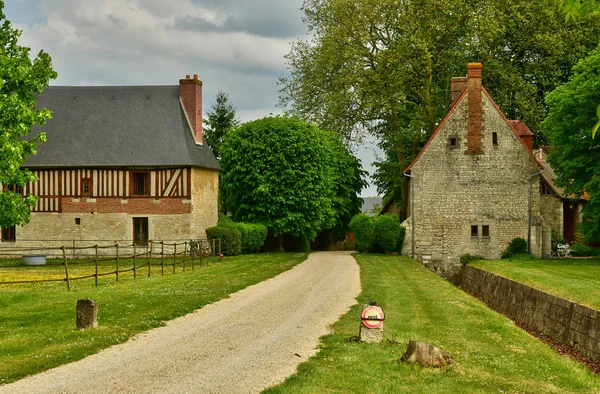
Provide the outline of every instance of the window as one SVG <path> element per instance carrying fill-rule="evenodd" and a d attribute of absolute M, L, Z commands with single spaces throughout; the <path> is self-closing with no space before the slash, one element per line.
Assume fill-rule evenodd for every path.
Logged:
<path fill-rule="evenodd" d="M 476 225 L 471 225 L 471 236 L 474 237 L 478 237 L 478 226 Z"/>
<path fill-rule="evenodd" d="M 92 187 L 92 183 L 91 178 L 83 178 L 82 181 L 82 195 L 85 196 L 91 196 Z"/>
<path fill-rule="evenodd" d="M 133 175 L 133 195 L 140 196 L 144 196 L 149 195 L 149 181 L 148 183 L 149 176 L 148 172 L 134 172 Z"/>
<path fill-rule="evenodd" d="M 545 182 L 541 182 L 540 185 L 541 191 L 541 195 L 554 195 L 553 191 L 552 190 Z"/>
<path fill-rule="evenodd" d="M 148 218 L 133 218 L 133 239 L 135 244 L 146 244 L 148 240 Z"/>
<path fill-rule="evenodd" d="M 489 237 L 489 225 L 482 225 L 482 237 Z"/>
<path fill-rule="evenodd" d="M 492 141 L 494 146 L 497 146 L 498 144 L 498 136 L 497 132 L 492 132 Z"/>
<path fill-rule="evenodd" d="M 75 223 L 76 225 L 80 225 L 81 223 L 81 219 L 79 218 L 75 218 Z"/>
<path fill-rule="evenodd" d="M 16 240 L 16 226 L 10 226 L 12 227 L 2 228 L 1 236 L 3 242 L 15 242 Z"/>
<path fill-rule="evenodd" d="M 458 141 L 456 137 L 450 137 L 449 140 L 449 144 L 450 148 L 458 148 Z"/>

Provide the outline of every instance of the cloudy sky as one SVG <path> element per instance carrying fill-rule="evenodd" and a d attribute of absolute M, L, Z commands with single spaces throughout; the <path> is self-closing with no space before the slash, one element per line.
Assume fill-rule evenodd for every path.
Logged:
<path fill-rule="evenodd" d="M 20 43 L 31 48 L 34 53 L 42 49 L 51 55 L 58 78 L 50 85 L 174 85 L 187 74 L 198 74 L 203 83 L 203 105 L 206 110 L 213 101 L 218 89 L 227 92 L 242 122 L 281 112 L 276 106 L 278 99 L 277 78 L 287 74 L 284 56 L 290 50 L 290 43 L 306 36 L 306 29 L 302 22 L 301 0 L 17 0 L 4 0 L 7 19 L 23 32 Z M 372 171 L 371 163 L 376 156 L 372 147 L 357 147 L 358 154 L 367 170 Z M 372 187 L 362 192 L 362 196 L 375 196 L 377 191 Z"/>

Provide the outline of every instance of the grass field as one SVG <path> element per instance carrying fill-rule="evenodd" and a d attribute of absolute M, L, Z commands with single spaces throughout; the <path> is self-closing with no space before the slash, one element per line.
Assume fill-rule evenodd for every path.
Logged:
<path fill-rule="evenodd" d="M 472 266 L 492 272 L 558 296 L 577 302 L 595 309 L 600 310 L 600 259 L 564 259 L 560 260 L 484 260 L 471 263 Z"/>
<path fill-rule="evenodd" d="M 386 314 L 384 344 L 359 343 L 349 339 L 358 334 L 360 306 L 355 306 L 333 326 L 334 333 L 322 338 L 320 352 L 298 368 L 298 373 L 279 386 L 266 390 L 267 394 L 282 393 L 495 393 L 600 393 L 600 380 L 582 365 L 559 355 L 546 345 L 515 326 L 510 320 L 490 310 L 482 303 L 463 292 L 417 263 L 403 257 L 375 255 L 355 255 L 361 267 L 362 293 L 359 298 L 359 305 L 373 299 L 382 305 Z M 420 340 L 442 348 L 454 357 L 457 365 L 444 369 L 427 369 L 398 362 L 410 339 Z"/>
<path fill-rule="evenodd" d="M 176 274 L 161 276 L 161 266 L 153 267 L 152 276 L 147 278 L 147 267 L 134 281 L 132 273 L 122 274 L 117 284 L 114 275 L 100 278 L 99 287 L 95 287 L 93 278 L 72 282 L 72 289 L 69 293 L 64 282 L 0 286 L 0 383 L 8 383 L 59 365 L 77 360 L 112 345 L 126 341 L 132 335 L 164 324 L 164 322 L 226 297 L 230 294 L 276 275 L 306 259 L 307 253 L 285 254 L 262 254 L 232 257 L 226 257 L 224 261 L 199 267 L 182 273 L 182 266 L 178 265 Z M 99 303 L 98 328 L 93 330 L 75 331 L 75 312 L 76 300 L 86 298 L 95 299 Z M 0 282 L 6 278 L 45 277 L 62 274 L 60 265 L 34 268 L 4 268 L 0 270 Z M 72 274 L 94 272 L 94 264 L 82 264 L 74 264 L 70 267 Z M 99 272 L 114 270 L 114 262 L 105 262 L 100 265 Z M 131 262 L 121 261 L 122 268 L 127 268 Z"/>

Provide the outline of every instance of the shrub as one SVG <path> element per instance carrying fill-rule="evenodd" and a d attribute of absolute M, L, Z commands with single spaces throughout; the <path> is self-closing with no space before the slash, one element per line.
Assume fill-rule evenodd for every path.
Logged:
<path fill-rule="evenodd" d="M 284 234 L 284 250 L 287 252 L 310 252 L 311 249 L 309 239 L 305 236 L 296 236 L 288 234 Z"/>
<path fill-rule="evenodd" d="M 400 227 L 399 236 L 397 244 L 396 251 L 399 253 L 397 254 L 402 254 L 402 251 L 405 238 L 406 234 L 406 228 L 401 226 Z"/>
<path fill-rule="evenodd" d="M 228 226 L 234 223 L 234 222 L 232 218 L 228 216 L 223 214 L 219 214 L 218 217 L 218 221 L 217 226 L 228 227 L 230 227 Z"/>
<path fill-rule="evenodd" d="M 389 214 L 385 214 L 377 217 L 374 222 L 373 227 L 373 233 L 374 243 L 376 247 L 387 254 L 388 254 L 395 250 L 400 236 L 400 224 L 398 219 L 395 215 Z"/>
<path fill-rule="evenodd" d="M 460 257 L 460 263 L 463 265 L 467 265 L 472 262 L 475 261 L 480 260 L 484 260 L 485 258 L 481 256 L 477 255 L 475 255 L 465 254 Z"/>
<path fill-rule="evenodd" d="M 510 258 L 514 255 L 521 254 L 528 254 L 527 242 L 522 238 L 518 237 L 511 240 L 511 241 L 503 253 L 502 252 L 501 258 L 504 259 Z"/>
<path fill-rule="evenodd" d="M 360 214 L 355 216 L 354 216 L 350 223 L 350 229 L 354 234 L 356 251 L 357 250 L 360 252 L 367 252 L 371 249 L 373 242 L 373 219 L 365 214 Z"/>
<path fill-rule="evenodd" d="M 574 256 L 583 257 L 600 256 L 600 249 L 590 247 L 586 245 L 577 243 L 575 243 L 569 247 L 571 247 L 571 255 Z"/>
<path fill-rule="evenodd" d="M 241 232 L 242 242 L 242 253 L 247 254 L 259 252 L 263 245 L 267 237 L 267 227 L 261 224 L 239 223 L 232 222 L 227 227 L 236 229 Z"/>
<path fill-rule="evenodd" d="M 231 228 L 220 226 L 214 226 L 206 229 L 206 235 L 209 240 L 216 239 L 221 239 L 221 252 L 225 255 L 233 256 L 241 254 L 241 234 L 239 230 Z"/>

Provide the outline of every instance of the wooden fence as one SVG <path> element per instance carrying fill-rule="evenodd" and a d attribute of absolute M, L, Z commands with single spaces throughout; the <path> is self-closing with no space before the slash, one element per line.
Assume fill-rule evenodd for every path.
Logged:
<path fill-rule="evenodd" d="M 78 253 L 71 246 L 1 249 L 0 253 L 6 258 L 20 258 L 34 255 L 53 256 L 57 261 L 44 264 L 43 266 L 21 265 L 1 265 L 0 259 L 0 285 L 8 285 L 32 283 L 57 282 L 65 281 L 69 291 L 72 281 L 94 278 L 97 287 L 99 277 L 110 276 L 114 275 L 117 283 L 120 274 L 132 272 L 135 280 L 140 272 L 150 277 L 154 269 L 160 269 L 160 274 L 164 276 L 166 269 L 172 269 L 172 274 L 176 273 L 177 266 L 181 264 L 183 272 L 190 267 L 193 271 L 197 265 L 208 264 L 210 259 L 214 263 L 221 255 L 221 240 L 211 240 L 196 240 L 180 242 L 150 241 L 142 245 L 134 243 L 122 245 L 116 242 L 111 245 L 99 246 L 98 244 L 76 248 Z M 49 266 L 64 266 L 64 278 L 2 281 L 2 269 L 34 269 Z M 69 266 L 91 264 L 95 271 L 88 274 L 76 276 L 70 275 Z M 107 262 L 114 262 L 115 270 L 107 272 L 99 272 L 99 263 L 105 267 Z M 120 265 L 125 260 L 133 261 L 133 268 L 123 269 Z M 88 256 L 83 259 L 79 256 Z"/>

